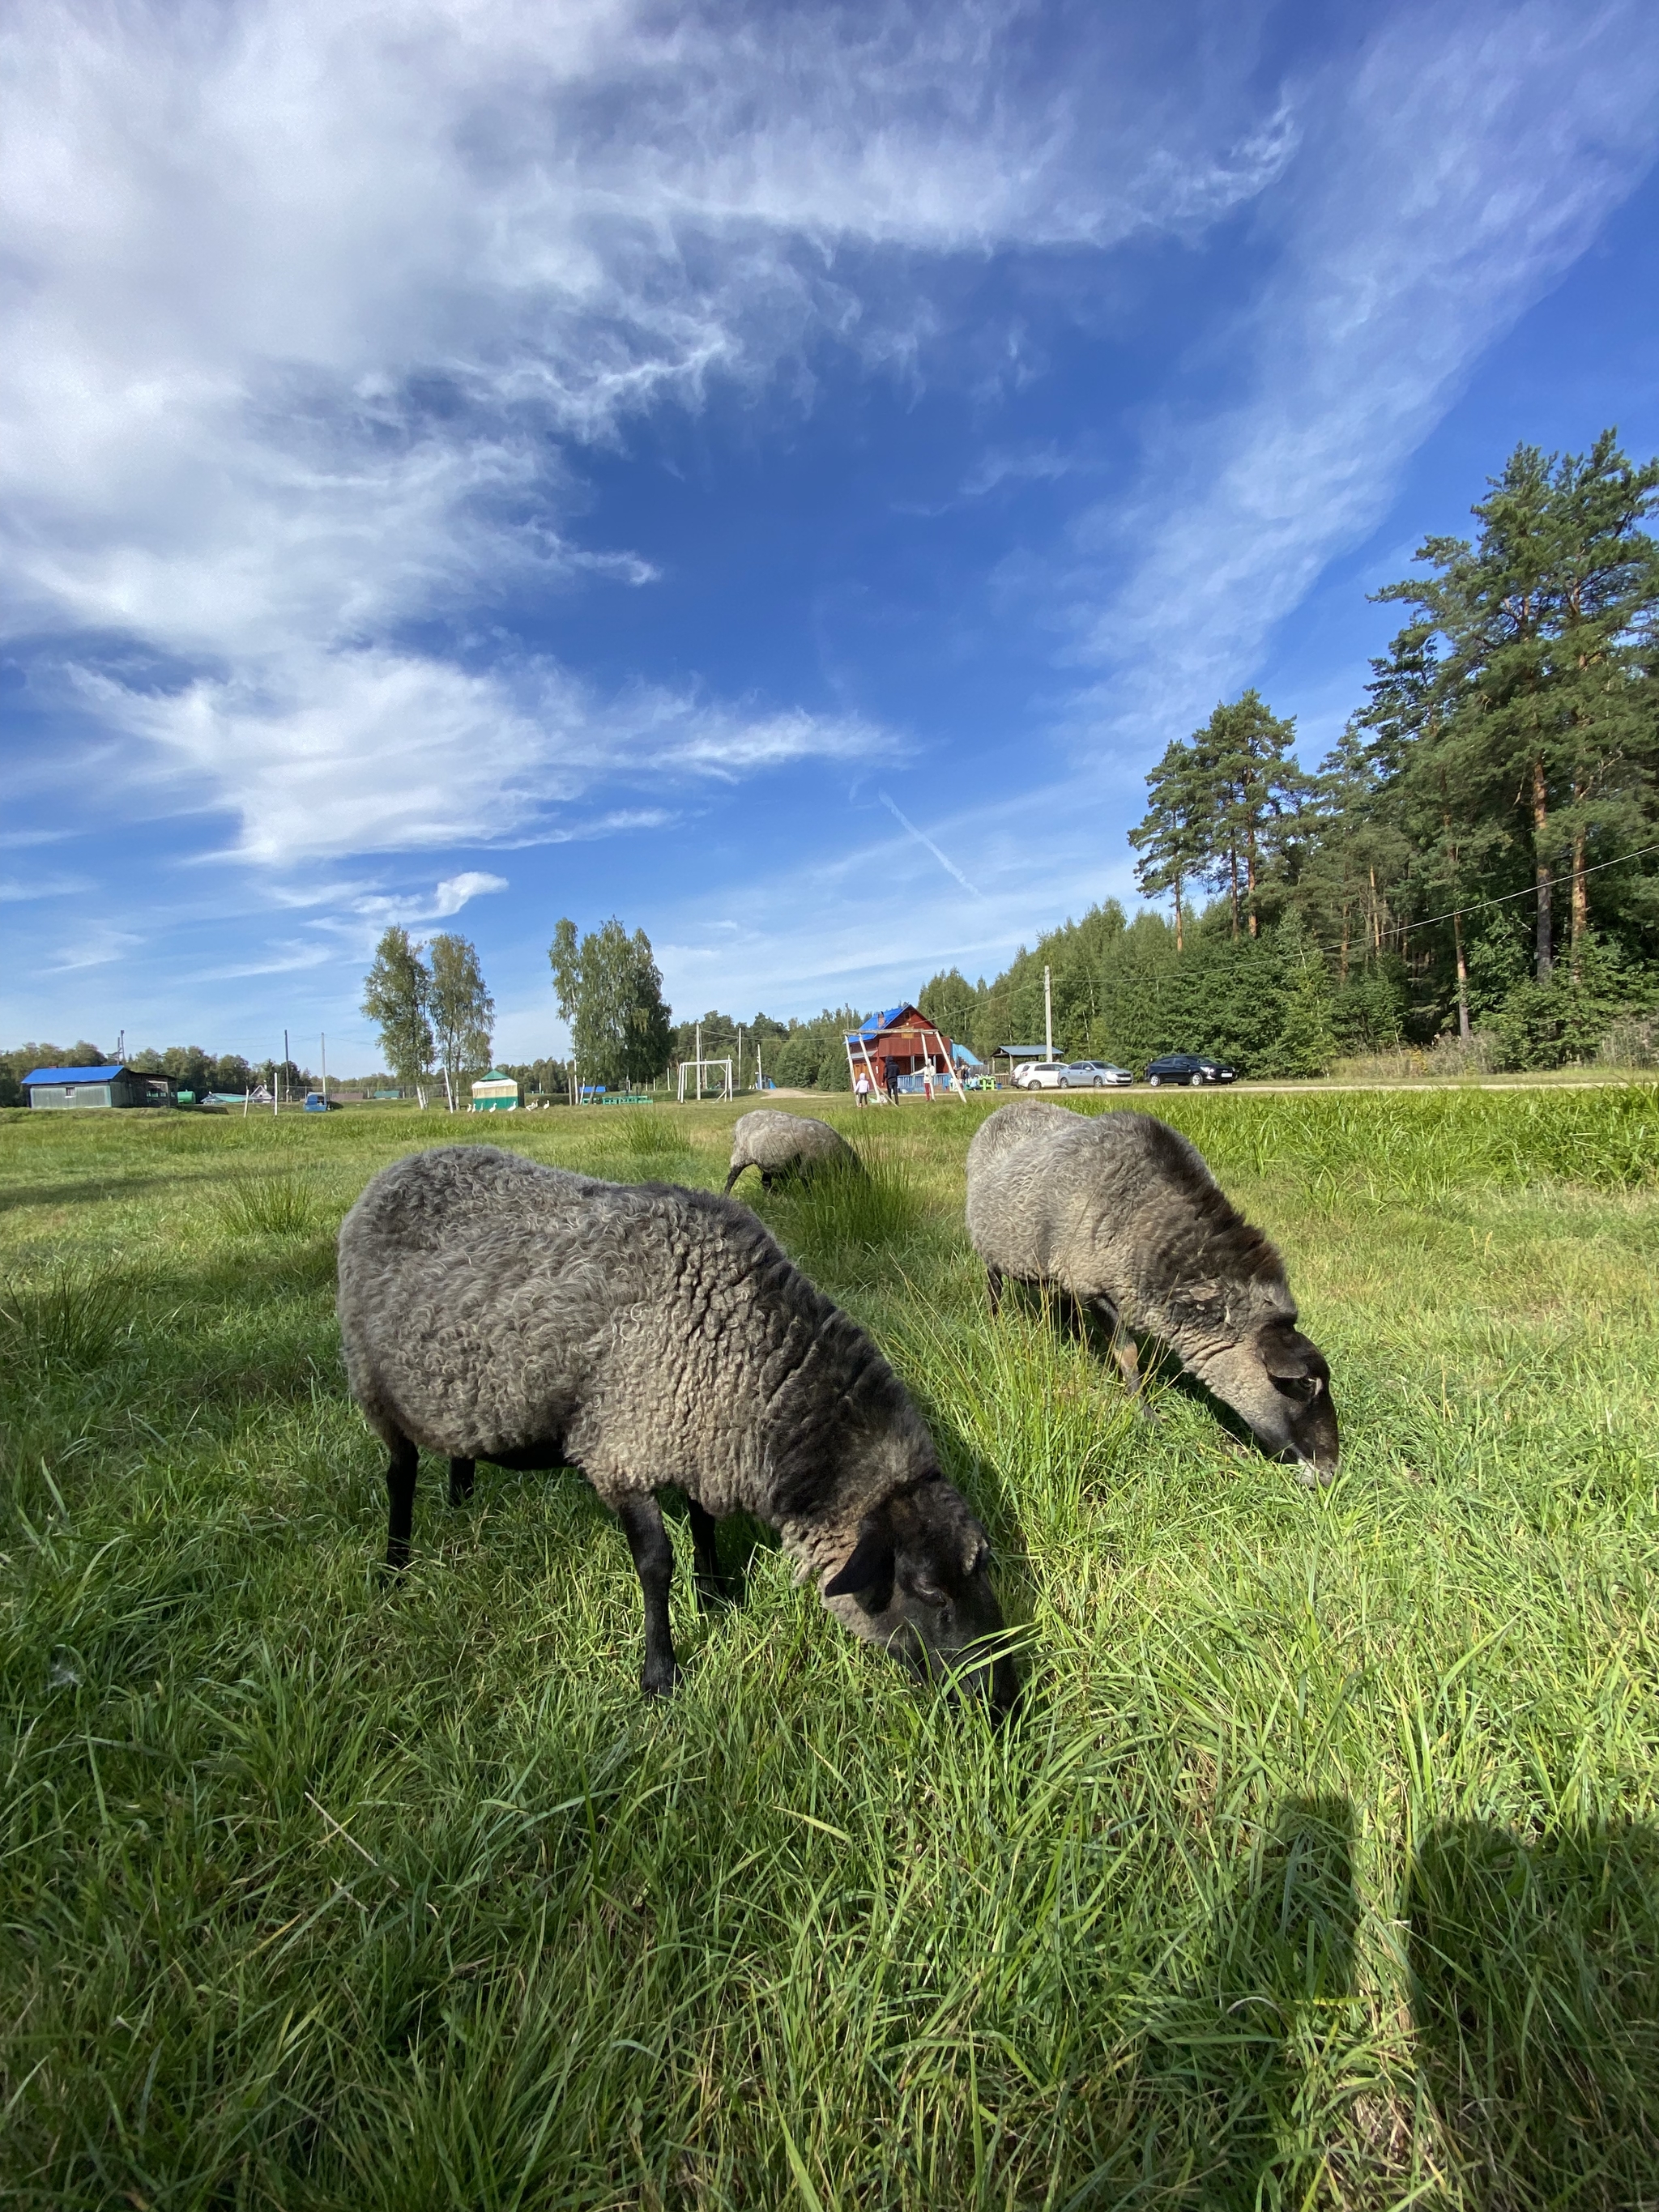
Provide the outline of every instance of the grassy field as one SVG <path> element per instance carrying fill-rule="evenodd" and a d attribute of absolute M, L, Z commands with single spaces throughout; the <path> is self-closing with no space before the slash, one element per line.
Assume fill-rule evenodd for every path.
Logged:
<path fill-rule="evenodd" d="M 872 1329 L 911 1384 L 997 1545 L 1005 1601 L 1028 1644 L 1029 1711 L 998 1735 L 846 1638 L 754 1529 L 724 1532 L 747 1595 L 712 1624 L 694 1612 L 684 1524 L 675 1629 L 689 1681 L 665 1710 L 640 1700 L 641 1600 L 620 1533 L 578 1479 L 481 1472 L 471 1504 L 453 1513 L 428 1462 L 405 1583 L 382 1587 L 383 1460 L 345 1400 L 331 1308 L 332 1230 L 369 1173 L 396 1153 L 459 1135 L 621 1177 L 720 1182 L 732 1108 L 465 1121 L 392 1110 L 301 1120 L 11 1115 L 0 1128 L 3 1862 L 0 1869 L 0 2204 L 44 2208 L 724 2206 L 1659 2206 L 1659 1092 L 1636 1087 L 1504 1094 L 1159 1098 L 1287 1254 L 1307 1328 L 1331 1357 L 1346 1441 L 1340 1481 L 1313 1496 L 1166 1378 L 1152 1422 L 1131 1415 L 1097 1352 L 1063 1339 L 1027 1299 L 991 1324 L 961 1230 L 962 1157 L 980 1106 L 833 1113 L 876 1160 L 866 1200 L 756 1195 L 786 1244 Z"/>

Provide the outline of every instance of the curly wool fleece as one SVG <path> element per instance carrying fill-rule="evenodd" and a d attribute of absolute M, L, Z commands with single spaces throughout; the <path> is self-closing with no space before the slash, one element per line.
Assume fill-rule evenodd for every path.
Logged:
<path fill-rule="evenodd" d="M 883 1503 L 923 1483 L 959 1533 L 964 1567 L 983 1544 L 978 1523 L 942 1477 L 932 1439 L 896 1376 L 862 1329 L 797 1271 L 753 1214 L 733 1200 L 668 1185 L 616 1186 L 484 1146 L 438 1148 L 394 1164 L 371 1182 L 340 1230 L 338 1306 L 351 1393 L 372 1426 L 394 1450 L 399 1437 L 453 1459 L 579 1466 L 612 1510 L 665 1485 L 681 1487 L 715 1518 L 744 1510 L 774 1527 L 804 1577 L 841 1566 L 856 1545 L 861 1520 Z"/>

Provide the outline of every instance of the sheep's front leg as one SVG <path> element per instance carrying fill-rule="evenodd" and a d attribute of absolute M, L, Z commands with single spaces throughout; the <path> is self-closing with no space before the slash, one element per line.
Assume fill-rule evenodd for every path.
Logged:
<path fill-rule="evenodd" d="M 645 1658 L 641 1684 L 647 1696 L 670 1694 L 677 1683 L 679 1673 L 672 1644 L 669 1610 L 673 1563 L 672 1545 L 655 1496 L 647 1493 L 626 1500 L 617 1510 L 641 1586 L 645 1620 Z"/>
<path fill-rule="evenodd" d="M 717 1540 L 718 1522 L 696 1499 L 687 1496 L 688 1512 L 694 1545 L 696 1585 L 700 1609 L 705 1613 L 730 1601 L 730 1590 L 719 1560 Z"/>
<path fill-rule="evenodd" d="M 1000 1268 L 993 1265 L 987 1268 L 988 1290 L 990 1314 L 994 1321 L 999 1316 L 1004 1283 L 1004 1273 Z"/>
<path fill-rule="evenodd" d="M 1134 1339 L 1123 1327 L 1117 1311 L 1109 1301 L 1102 1298 L 1098 1303 L 1098 1309 L 1110 1333 L 1110 1348 L 1128 1393 L 1138 1409 L 1144 1413 L 1148 1410 L 1142 1391 L 1142 1377 L 1139 1368 L 1137 1347 Z"/>
<path fill-rule="evenodd" d="M 394 1432 L 386 1477 L 389 1504 L 389 1516 L 386 1565 L 391 1573 L 401 1573 L 408 1565 L 412 1523 L 412 1510 L 418 1466 L 417 1448 L 407 1438 Z"/>
<path fill-rule="evenodd" d="M 448 1502 L 452 1508 L 459 1508 L 471 1496 L 474 1484 L 476 1464 L 472 1459 L 452 1457 L 449 1462 Z"/>

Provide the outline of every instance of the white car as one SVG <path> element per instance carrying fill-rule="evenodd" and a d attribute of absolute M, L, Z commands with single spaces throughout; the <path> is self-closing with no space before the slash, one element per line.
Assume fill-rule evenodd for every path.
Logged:
<path fill-rule="evenodd" d="M 1056 1061 L 1049 1062 L 1024 1062 L 1016 1066 L 1012 1077 L 1013 1086 L 1019 1089 L 1057 1089 L 1060 1087 L 1066 1064 Z"/>
<path fill-rule="evenodd" d="M 1115 1087 L 1132 1085 L 1134 1079 L 1131 1073 L 1113 1064 L 1093 1060 L 1086 1060 L 1064 1064 L 1060 1067 L 1058 1086 L 1062 1089 Z"/>

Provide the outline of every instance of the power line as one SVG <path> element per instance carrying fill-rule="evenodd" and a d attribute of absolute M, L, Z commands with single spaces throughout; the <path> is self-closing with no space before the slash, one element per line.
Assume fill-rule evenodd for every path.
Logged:
<path fill-rule="evenodd" d="M 1538 887 L 1535 883 L 1520 890 L 1450 909 L 1437 916 L 1397 926 L 1397 933 L 1401 935 L 1517 899 L 1536 896 Z M 1573 872 L 1574 880 L 1615 866 L 1620 866 L 1659 849 L 1657 842 L 1613 859 Z M 1569 856 L 1570 848 L 1565 848 L 1550 864 L 1553 868 L 1556 860 Z M 1557 879 L 1552 878 L 1552 890 Z"/>

